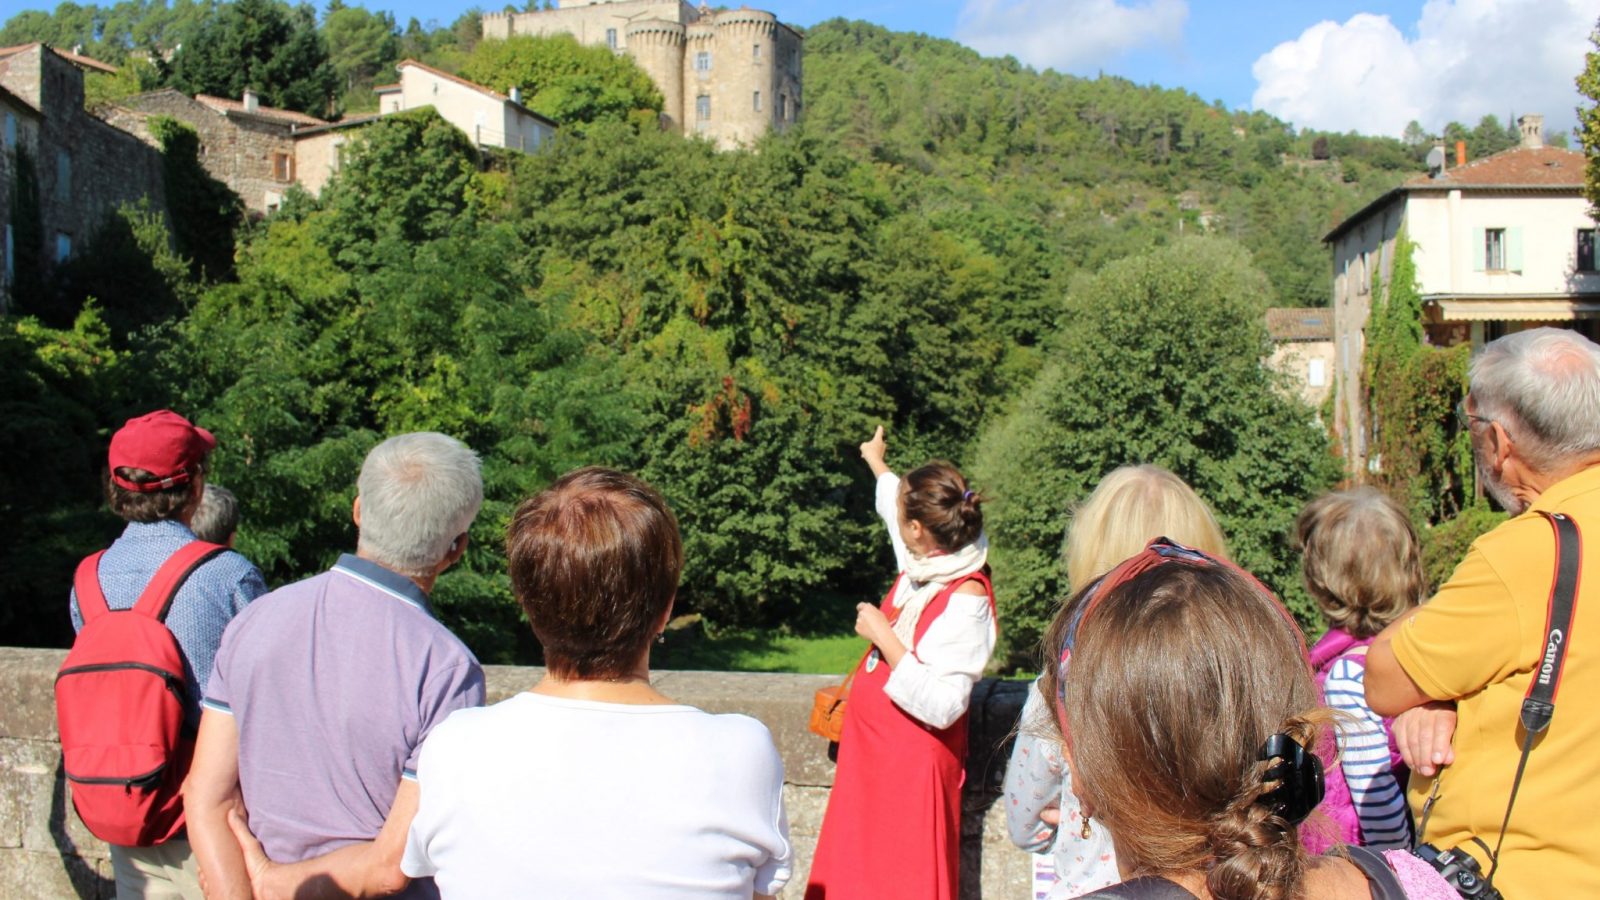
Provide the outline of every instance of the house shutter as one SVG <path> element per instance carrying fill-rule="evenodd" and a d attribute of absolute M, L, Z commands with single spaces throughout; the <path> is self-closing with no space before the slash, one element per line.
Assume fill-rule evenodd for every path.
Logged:
<path fill-rule="evenodd" d="M 1505 267 L 1508 271 L 1523 272 L 1523 229 L 1519 227 L 1511 227 L 1506 230 Z"/>
<path fill-rule="evenodd" d="M 1473 242 L 1471 250 L 1474 271 L 1481 272 L 1486 270 L 1486 229 L 1478 228 L 1472 230 Z"/>

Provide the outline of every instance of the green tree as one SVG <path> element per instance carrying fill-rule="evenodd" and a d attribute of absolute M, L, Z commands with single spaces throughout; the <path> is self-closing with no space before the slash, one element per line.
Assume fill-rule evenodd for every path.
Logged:
<path fill-rule="evenodd" d="M 1586 158 L 1585 179 L 1585 194 L 1589 200 L 1591 216 L 1600 219 L 1600 21 L 1590 35 L 1591 50 L 1585 54 L 1585 66 L 1575 80 L 1578 90 L 1589 102 L 1576 110 L 1578 121 L 1576 134 Z"/>
<path fill-rule="evenodd" d="M 659 113 L 663 99 L 648 76 L 628 56 L 615 53 L 605 47 L 580 45 L 570 34 L 545 37 L 520 36 L 477 43 L 461 70 L 464 77 L 503 92 L 514 85 L 522 90 L 526 106 L 570 129 L 601 120 L 626 120 L 644 111 Z"/>
<path fill-rule="evenodd" d="M 1065 579 L 1059 559 L 1072 505 L 1085 497 L 1103 475 L 1121 465 L 1148 462 L 1167 467 L 1189 482 L 1216 511 L 1236 560 L 1290 600 L 1303 622 L 1315 620 L 1315 611 L 1301 593 L 1287 532 L 1302 503 L 1334 481 L 1338 467 L 1312 415 L 1262 363 L 1269 350 L 1264 325 L 1265 280 L 1238 246 L 1212 239 L 1191 239 L 1115 263 L 1075 283 L 1067 301 L 1073 328 L 1062 332 L 1050 356 L 1054 361 L 1020 397 L 1013 412 L 985 433 L 976 471 L 997 499 L 989 525 L 1006 637 L 1005 660 L 1031 670 L 1037 639 L 1060 603 Z"/>
<path fill-rule="evenodd" d="M 340 82 L 342 92 L 347 95 L 359 88 L 370 88 L 376 79 L 398 60 L 399 42 L 392 14 L 385 12 L 372 13 L 361 7 L 344 6 L 340 0 L 332 0 L 323 21 L 322 31 L 328 47 L 330 63 Z"/>
<path fill-rule="evenodd" d="M 172 62 L 172 84 L 187 93 L 204 93 L 238 99 L 247 88 L 257 91 L 267 105 L 328 117 L 338 83 L 324 40 L 316 28 L 315 11 L 308 5 L 292 7 L 280 0 L 235 0 L 201 23 L 186 39 Z"/>

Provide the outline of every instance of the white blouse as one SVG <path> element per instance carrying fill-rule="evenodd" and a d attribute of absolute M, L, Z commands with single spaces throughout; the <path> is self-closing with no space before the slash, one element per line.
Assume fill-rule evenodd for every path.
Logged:
<path fill-rule="evenodd" d="M 972 687 L 982 676 L 997 643 L 998 629 L 987 595 L 956 592 L 951 596 L 947 609 L 930 623 L 912 652 L 908 652 L 890 674 L 884 691 L 899 708 L 931 727 L 943 728 L 955 723 L 968 708 Z M 904 572 L 910 555 L 900 531 L 897 498 L 900 480 L 894 473 L 884 473 L 876 482 L 875 509 L 888 527 L 899 569 Z"/>

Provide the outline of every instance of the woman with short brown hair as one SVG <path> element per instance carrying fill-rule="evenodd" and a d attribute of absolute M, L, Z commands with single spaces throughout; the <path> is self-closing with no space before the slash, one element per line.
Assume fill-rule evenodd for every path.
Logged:
<path fill-rule="evenodd" d="M 547 674 L 534 688 L 488 708 L 457 711 L 428 735 L 418 764 L 419 803 L 401 867 L 412 877 L 432 875 L 444 897 L 745 898 L 769 896 L 786 884 L 793 863 L 782 796 L 783 767 L 769 732 L 760 722 L 742 715 L 712 715 L 666 698 L 650 683 L 649 650 L 670 616 L 684 557 L 676 520 L 661 496 L 643 481 L 615 470 L 586 467 L 564 476 L 519 507 L 508 530 L 507 552 L 513 592 L 545 649 Z"/>

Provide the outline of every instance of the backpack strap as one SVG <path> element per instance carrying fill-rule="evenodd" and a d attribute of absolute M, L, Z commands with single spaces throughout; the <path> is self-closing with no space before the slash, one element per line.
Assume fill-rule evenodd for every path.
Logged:
<path fill-rule="evenodd" d="M 98 579 L 98 564 L 106 551 L 102 550 L 83 559 L 77 568 L 74 579 L 74 589 L 81 619 L 85 625 L 102 615 L 108 613 L 109 609 Z"/>
<path fill-rule="evenodd" d="M 1407 895 L 1397 875 L 1380 853 L 1365 846 L 1350 845 L 1345 848 L 1348 860 L 1359 869 L 1368 881 L 1373 900 L 1406 900 Z"/>
<path fill-rule="evenodd" d="M 186 545 L 170 556 L 155 573 L 132 608 L 135 611 L 164 623 L 174 596 L 178 589 L 196 567 L 206 560 L 227 548 L 221 545 L 196 540 Z"/>

